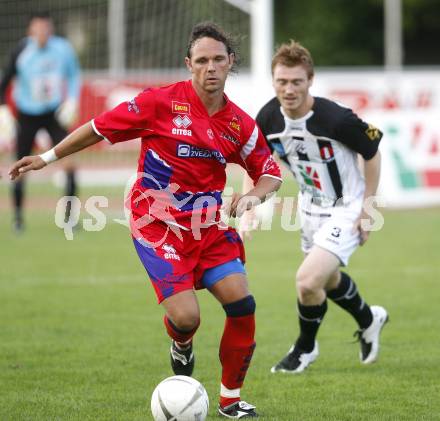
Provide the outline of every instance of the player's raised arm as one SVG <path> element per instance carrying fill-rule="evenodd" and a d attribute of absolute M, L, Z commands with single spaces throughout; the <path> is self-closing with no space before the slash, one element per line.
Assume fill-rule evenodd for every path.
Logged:
<path fill-rule="evenodd" d="M 31 156 L 27 156 L 14 163 L 8 173 L 11 180 L 14 180 L 22 174 L 32 170 L 38 170 L 43 168 L 50 163 L 79 151 L 99 142 L 103 138 L 97 134 L 93 129 L 91 122 L 88 122 L 71 133 L 65 139 L 52 149 L 40 155 Z"/>

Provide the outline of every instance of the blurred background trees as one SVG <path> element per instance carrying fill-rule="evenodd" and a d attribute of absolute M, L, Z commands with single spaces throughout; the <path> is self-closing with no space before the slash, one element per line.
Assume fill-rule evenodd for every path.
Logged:
<path fill-rule="evenodd" d="M 384 62 L 384 9 L 383 0 L 310 0 L 306 1 L 288 0 L 274 0 L 275 43 L 278 44 L 290 38 L 297 39 L 310 49 L 318 66 L 381 66 Z M 440 37 L 440 0 L 402 0 L 403 58 L 403 65 L 440 65 L 440 53 L 437 42 Z"/>

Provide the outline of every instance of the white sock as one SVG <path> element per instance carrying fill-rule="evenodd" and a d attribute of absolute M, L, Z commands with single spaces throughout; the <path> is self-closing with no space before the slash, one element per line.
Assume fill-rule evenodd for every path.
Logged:
<path fill-rule="evenodd" d="M 240 388 L 234 389 L 230 389 L 226 388 L 223 384 L 221 384 L 220 393 L 221 396 L 227 398 L 240 398 Z"/>

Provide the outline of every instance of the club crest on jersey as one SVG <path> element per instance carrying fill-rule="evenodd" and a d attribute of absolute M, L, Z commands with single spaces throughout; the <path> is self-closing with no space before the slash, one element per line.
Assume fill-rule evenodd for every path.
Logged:
<path fill-rule="evenodd" d="M 191 104 L 182 102 L 176 101 L 172 101 L 172 113 L 179 114 L 190 114 L 190 105 Z"/>
<path fill-rule="evenodd" d="M 334 160 L 334 150 L 330 143 L 320 146 L 320 155 L 323 162 L 329 162 Z"/>
<path fill-rule="evenodd" d="M 241 127 L 240 122 L 238 117 L 234 116 L 230 122 L 229 125 L 231 128 L 232 129 L 239 134 L 241 133 Z"/>
<path fill-rule="evenodd" d="M 380 140 L 381 134 L 379 130 L 374 126 L 370 124 L 368 124 L 368 127 L 365 132 L 370 140 L 373 141 L 375 141 Z"/>
<path fill-rule="evenodd" d="M 172 134 L 179 135 L 188 136 L 192 136 L 192 131 L 187 128 L 193 123 L 186 113 L 185 115 L 178 115 L 172 120 L 174 125 L 177 126 L 172 128 Z"/>
<path fill-rule="evenodd" d="M 213 140 L 214 138 L 214 134 L 212 130 L 213 129 L 208 128 L 210 129 L 207 129 L 207 134 L 210 140 Z"/>
<path fill-rule="evenodd" d="M 180 261 L 180 257 L 173 246 L 165 243 L 165 244 L 162 245 L 162 249 L 165 251 L 164 256 L 165 259 L 173 260 L 177 260 Z"/>

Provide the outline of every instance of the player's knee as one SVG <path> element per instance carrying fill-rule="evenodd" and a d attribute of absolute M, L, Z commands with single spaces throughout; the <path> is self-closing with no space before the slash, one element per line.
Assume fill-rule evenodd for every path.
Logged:
<path fill-rule="evenodd" d="M 192 331 L 198 327 L 200 323 L 200 317 L 199 312 L 175 311 L 172 315 L 168 315 L 168 318 L 171 320 L 173 324 L 179 331 L 186 332 Z"/>
<path fill-rule="evenodd" d="M 306 303 L 313 299 L 317 293 L 317 291 L 311 288 L 310 288 L 306 285 L 297 285 L 297 292 L 298 298 L 301 303 Z"/>
<path fill-rule="evenodd" d="M 321 288 L 318 287 L 319 283 L 316 277 L 312 274 L 307 272 L 300 269 L 296 275 L 296 287 L 299 299 L 302 302 L 306 301 L 311 298 L 318 294 Z"/>
<path fill-rule="evenodd" d="M 244 298 L 235 302 L 223 305 L 225 312 L 228 317 L 238 317 L 250 315 L 255 313 L 256 308 L 256 304 L 253 295 L 249 295 Z"/>

